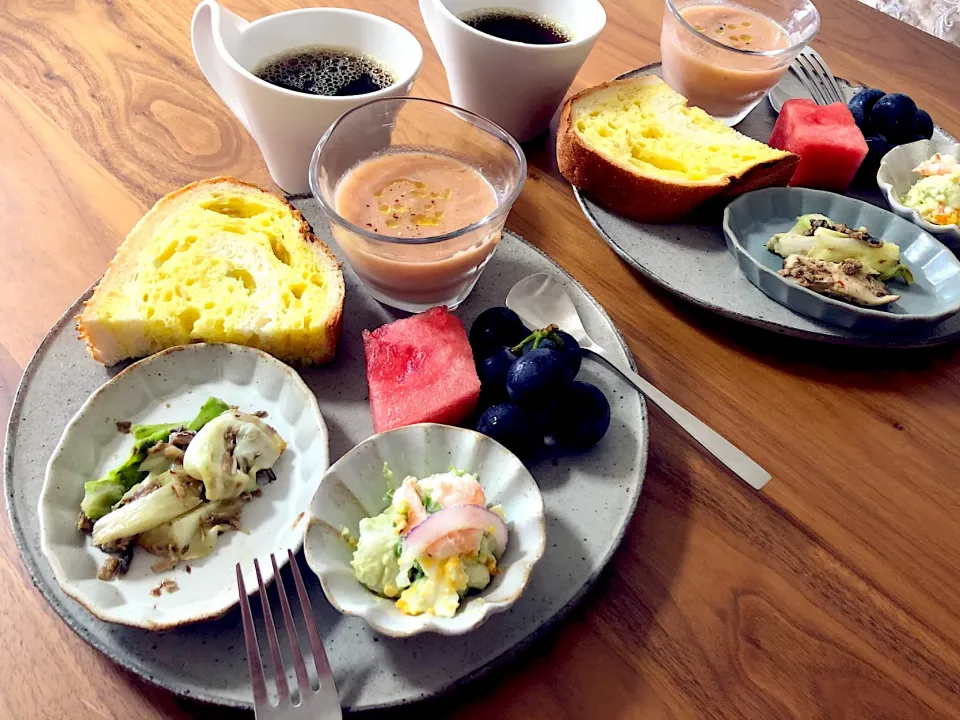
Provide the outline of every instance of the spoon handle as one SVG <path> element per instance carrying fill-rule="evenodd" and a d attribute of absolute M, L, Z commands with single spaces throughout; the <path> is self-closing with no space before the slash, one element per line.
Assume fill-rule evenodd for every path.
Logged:
<path fill-rule="evenodd" d="M 683 429 L 728 468 L 753 488 L 759 490 L 771 479 L 771 475 L 735 446 L 633 371 L 620 367 L 605 356 L 601 348 L 598 346 L 584 349 L 599 358 L 620 374 L 630 383 L 669 416 Z"/>

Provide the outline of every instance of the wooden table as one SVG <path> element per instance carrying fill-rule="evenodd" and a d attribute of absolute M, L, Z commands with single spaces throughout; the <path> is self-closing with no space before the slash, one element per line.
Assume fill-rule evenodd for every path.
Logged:
<path fill-rule="evenodd" d="M 608 572 L 572 616 L 515 662 L 457 696 L 410 715 L 483 719 L 717 717 L 746 718 L 960 718 L 960 357 L 955 346 L 908 352 L 857 351 L 795 341 L 732 323 L 677 300 L 630 271 L 592 231 L 554 167 L 549 140 L 528 147 L 532 175 L 507 224 L 569 269 L 606 307 L 630 342 L 642 374 L 773 472 L 774 480 L 759 494 L 730 475 L 653 407 L 650 460 L 640 507 Z M 9 1 L 0 6 L 0 396 L 0 414 L 6 418 L 22 369 L 51 324 L 102 271 L 130 227 L 160 195 L 197 178 L 227 173 L 269 186 L 269 178 L 254 143 L 205 83 L 193 60 L 188 36 L 193 0 Z M 113 665 L 74 635 L 32 586 L 5 524 L 0 534 L 0 718 L 236 718 L 234 713 L 182 701 Z M 907 91 L 954 135 L 960 134 L 960 103 L 953 80 L 960 77 L 960 51 L 850 0 L 822 0 L 823 31 L 816 45 L 839 75 L 892 91 Z M 579 89 L 657 59 L 661 0 L 605 0 L 610 22 L 574 86 Z M 425 63 L 415 89 L 420 95 L 448 99 L 444 75 L 413 0 L 338 0 L 394 19 L 416 33 L 424 47 Z M 248 18 L 311 3 L 307 0 L 234 0 L 227 5 Z"/>

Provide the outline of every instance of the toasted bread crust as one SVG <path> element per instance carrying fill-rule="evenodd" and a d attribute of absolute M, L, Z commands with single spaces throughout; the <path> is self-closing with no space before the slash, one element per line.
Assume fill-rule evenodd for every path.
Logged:
<path fill-rule="evenodd" d="M 564 178 L 595 200 L 615 212 L 640 222 L 667 223 L 679 220 L 707 201 L 719 197 L 733 197 L 755 189 L 787 185 L 799 161 L 799 156 L 792 154 L 758 164 L 748 169 L 741 175 L 728 178 L 721 182 L 679 184 L 641 175 L 611 161 L 585 144 L 572 126 L 572 108 L 577 101 L 592 94 L 616 85 L 627 84 L 632 80 L 614 80 L 585 90 L 568 99 L 561 113 L 558 131 L 556 152 L 559 169 Z"/>
<path fill-rule="evenodd" d="M 140 237 L 149 238 L 149 233 L 140 231 L 164 215 L 171 204 L 202 186 L 226 185 L 233 189 L 241 188 L 270 194 L 281 201 L 299 223 L 299 235 L 308 245 L 321 265 L 327 265 L 328 271 L 325 275 L 332 283 L 331 307 L 336 308 L 325 323 L 325 329 L 331 341 L 328 347 L 320 348 L 308 357 L 279 359 L 300 362 L 304 364 L 321 364 L 331 361 L 334 357 L 342 326 L 345 286 L 339 262 L 327 245 L 317 238 L 300 211 L 284 198 L 257 185 L 229 176 L 219 176 L 193 182 L 164 196 L 142 217 L 132 229 L 109 264 L 91 296 L 84 304 L 84 310 L 75 318 L 79 339 L 84 341 L 93 359 L 106 365 L 112 365 L 129 358 L 116 356 L 107 349 L 99 347 L 95 344 L 84 318 L 88 307 L 97 305 L 99 293 L 109 286 L 115 275 L 121 274 L 127 265 L 135 262 L 140 249 L 138 241 Z"/>
<path fill-rule="evenodd" d="M 327 321 L 325 326 L 329 335 L 332 339 L 331 346 L 324 352 L 318 353 L 315 357 L 302 359 L 303 364 L 324 364 L 333 360 L 342 328 L 343 312 L 345 296 L 345 285 L 340 264 L 328 246 L 316 237 L 310 225 L 305 219 L 300 211 L 289 202 L 285 197 L 277 196 L 289 209 L 293 215 L 300 223 L 300 234 L 308 244 L 321 264 L 326 264 L 332 268 L 328 276 L 336 279 L 335 294 L 333 302 L 336 309 L 334 313 Z M 249 185 L 265 192 L 262 188 L 237 180 L 240 184 Z"/>

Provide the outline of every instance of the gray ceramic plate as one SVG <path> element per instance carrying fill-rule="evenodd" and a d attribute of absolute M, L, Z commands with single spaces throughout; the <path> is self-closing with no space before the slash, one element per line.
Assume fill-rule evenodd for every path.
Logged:
<path fill-rule="evenodd" d="M 604 240 L 627 262 L 649 279 L 685 300 L 729 318 L 791 336 L 839 344 L 891 347 L 916 347 L 940 344 L 960 337 L 960 314 L 922 331 L 874 333 L 854 331 L 824 323 L 795 312 L 770 298 L 753 285 L 740 271 L 735 259 L 727 250 L 721 226 L 722 207 L 712 207 L 683 224 L 659 225 L 637 223 L 619 216 L 595 203 L 575 189 L 575 194 L 584 213 Z M 768 103 L 760 103 L 736 129 L 749 136 L 765 141 L 769 138 L 776 116 Z M 852 192 L 851 195 L 879 207 L 887 207 L 883 196 L 877 189 L 870 191 Z M 799 82 L 788 74 L 778 87 L 796 97 L 804 95 Z M 627 73 L 623 77 L 660 73 L 659 63 Z M 842 83 L 852 96 L 854 91 L 848 83 Z"/>
<path fill-rule="evenodd" d="M 307 572 L 308 586 L 344 707 L 356 710 L 407 703 L 446 691 L 479 675 L 520 648 L 573 605 L 598 576 L 616 548 L 638 501 L 646 464 L 648 434 L 644 401 L 611 372 L 588 360 L 582 372 L 603 389 L 613 406 L 613 421 L 608 435 L 594 451 L 530 468 L 540 486 L 546 510 L 547 549 L 521 598 L 510 610 L 493 618 L 465 639 L 436 636 L 397 640 L 377 635 L 362 619 L 343 616 L 328 604 L 316 579 Z M 61 592 L 40 549 L 36 510 L 45 464 L 67 422 L 86 398 L 110 376 L 88 357 L 72 326 L 77 304 L 51 330 L 27 368 L 11 413 L 4 459 L 5 493 L 13 532 L 35 584 L 65 621 L 85 640 L 123 666 L 176 693 L 228 706 L 250 707 L 251 699 L 239 612 L 235 609 L 221 619 L 159 634 L 100 622 Z M 342 339 L 335 361 L 326 368 L 303 371 L 302 375 L 318 398 L 328 427 L 332 462 L 371 434 L 360 331 L 392 320 L 396 316 L 363 293 L 355 275 L 345 266 L 347 292 Z M 456 312 L 468 324 L 484 308 L 503 303 L 512 284 L 532 273 L 547 272 L 561 281 L 572 296 L 590 334 L 625 362 L 634 363 L 622 339 L 604 311 L 576 282 L 532 246 L 507 233 L 468 301 Z M 316 203 L 297 199 L 296 203 L 324 241 L 332 242 Z M 289 570 L 283 570 L 288 587 L 292 587 Z"/>
<path fill-rule="evenodd" d="M 749 280 L 774 300 L 810 317 L 843 327 L 870 332 L 885 332 L 904 327 L 917 328 L 942 321 L 960 310 L 960 263 L 949 249 L 913 223 L 867 203 L 830 192 L 801 188 L 769 188 L 744 195 L 730 203 L 725 210 L 723 225 L 728 247 Z M 818 213 L 851 227 L 866 227 L 872 235 L 900 246 L 902 262 L 909 267 L 914 277 L 914 283 L 908 286 L 898 280 L 887 283 L 888 291 L 901 295 L 900 300 L 882 308 L 862 308 L 816 293 L 780 276 L 777 272 L 783 265 L 783 258 L 766 250 L 766 243 L 774 234 L 790 230 L 799 215 Z"/>

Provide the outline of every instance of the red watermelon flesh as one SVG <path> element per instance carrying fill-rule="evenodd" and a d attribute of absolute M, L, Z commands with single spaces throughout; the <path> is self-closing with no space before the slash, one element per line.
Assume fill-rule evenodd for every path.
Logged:
<path fill-rule="evenodd" d="M 437 307 L 417 315 L 390 323 L 370 332 L 363 332 L 369 400 L 374 429 L 377 433 L 396 428 L 423 422 L 454 424 L 464 421 L 476 408 L 480 392 L 480 382 L 475 368 L 472 350 L 462 323 L 444 307 Z"/>
<path fill-rule="evenodd" d="M 841 103 L 821 106 L 808 99 L 792 99 L 784 103 L 768 144 L 772 147 L 796 153 L 802 159 L 788 185 L 822 189 L 843 192 L 848 188 L 868 152 L 868 147 L 847 106 Z"/>

